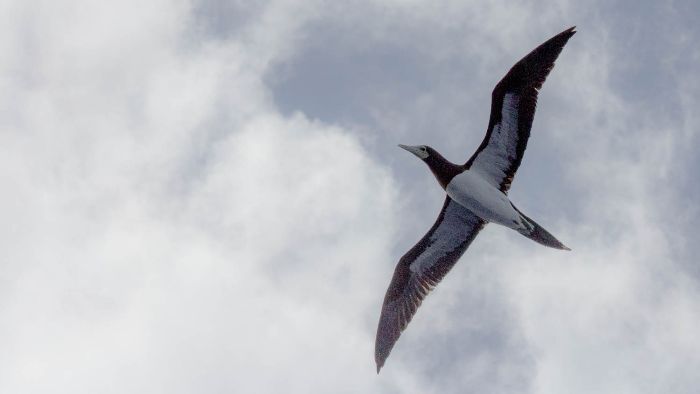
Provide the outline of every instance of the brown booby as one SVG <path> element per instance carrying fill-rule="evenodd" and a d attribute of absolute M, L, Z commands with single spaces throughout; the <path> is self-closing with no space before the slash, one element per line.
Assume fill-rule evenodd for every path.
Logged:
<path fill-rule="evenodd" d="M 493 90 L 489 125 L 484 139 L 476 151 L 464 165 L 453 164 L 428 145 L 413 146 L 399 145 L 425 162 L 446 192 L 444 204 L 436 221 L 422 239 L 399 260 L 384 300 L 376 336 L 375 357 L 378 374 L 399 337 L 426 296 L 452 268 L 484 226 L 491 222 L 506 226 L 543 245 L 559 249 L 570 250 L 547 231 L 517 209 L 506 195 L 523 157 L 534 116 L 538 92 L 566 43 L 575 33 L 575 26 L 558 34 L 540 45 L 514 65 Z"/>

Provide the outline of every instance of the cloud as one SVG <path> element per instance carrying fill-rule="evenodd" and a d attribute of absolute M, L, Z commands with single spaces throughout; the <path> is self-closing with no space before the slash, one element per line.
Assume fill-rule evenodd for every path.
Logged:
<path fill-rule="evenodd" d="M 698 53 L 688 45 L 698 32 L 685 17 L 687 5 L 639 8 L 626 26 L 616 7 L 558 2 L 543 10 L 533 5 L 362 1 L 353 5 L 284 1 L 253 3 L 209 1 L 102 4 L 30 2 L 3 3 L 9 21 L 0 35 L 0 87 L 0 214 L 4 219 L 0 252 L 0 392 L 280 392 L 465 392 L 693 392 L 697 384 L 700 343 L 693 333 L 700 322 L 693 228 L 698 217 L 692 168 L 696 168 L 698 81 L 691 66 Z M 438 212 L 442 192 L 421 164 L 393 148 L 397 142 L 430 143 L 456 161 L 464 160 L 484 135 L 491 87 L 516 60 L 541 41 L 573 23 L 580 26 L 543 89 L 528 152 L 510 195 L 518 206 L 574 249 L 570 254 L 549 250 L 494 225 L 487 227 L 456 268 L 427 300 L 398 344 L 380 377 L 373 374 L 372 345 L 379 305 L 397 258 L 423 234 Z M 628 34 L 658 13 L 676 25 L 650 33 Z"/>
<path fill-rule="evenodd" d="M 671 334 L 663 327 L 674 326 L 684 332 L 699 319 L 694 305 L 698 283 L 678 249 L 693 230 L 686 224 L 698 218 L 678 176 L 686 170 L 669 171 L 671 167 L 692 168 L 693 155 L 685 156 L 678 130 L 689 128 L 663 112 L 670 103 L 696 100 L 692 74 L 653 75 L 658 66 L 648 63 L 640 68 L 638 60 L 649 59 L 646 48 L 659 48 L 660 59 L 674 59 L 687 50 L 683 46 L 665 46 L 680 32 L 691 35 L 688 24 L 656 32 L 659 41 L 647 45 L 649 33 L 630 35 L 624 23 L 617 24 L 618 15 L 602 5 L 585 8 L 561 1 L 540 18 L 536 7 L 460 6 L 444 3 L 439 7 L 409 3 L 388 7 L 391 17 L 358 25 L 355 21 L 382 8 L 322 21 L 330 35 L 318 34 L 300 54 L 277 95 L 288 107 L 299 106 L 323 118 L 365 118 L 378 142 L 410 137 L 436 144 L 451 157 L 465 157 L 464 146 L 477 146 L 482 134 L 469 129 L 488 106 L 483 103 L 496 79 L 525 51 L 568 24 L 579 24 L 581 33 L 567 47 L 542 93 L 532 140 L 511 196 L 521 207 L 573 244 L 574 253 L 562 256 L 495 229 L 485 231 L 455 270 L 428 301 L 401 341 L 421 357 L 412 359 L 410 367 L 425 376 L 437 392 L 458 392 L 469 386 L 485 392 L 665 392 L 668 388 L 682 392 L 692 390 L 699 358 L 673 344 L 677 335 L 690 350 L 698 344 L 683 334 Z M 399 181 L 421 192 L 411 197 L 409 212 L 419 212 L 420 218 L 401 218 L 410 225 L 403 250 L 411 245 L 435 215 L 431 176 L 415 179 L 420 166 L 392 164 Z M 296 99 L 292 92 L 315 95 L 314 70 L 341 67 L 336 83 L 348 106 Z M 344 69 L 365 70 L 346 65 L 336 59 L 363 59 L 367 56 L 374 65 L 356 78 Z M 487 84 L 458 80 L 440 84 L 456 72 L 454 66 L 463 66 L 462 74 Z M 401 69 L 419 77 L 392 82 L 395 74 L 381 72 Z M 642 23 L 660 10 L 641 8 L 633 19 Z M 372 105 L 358 107 L 352 93 L 363 92 Z M 324 78 L 321 89 L 330 90 L 335 78 Z M 479 25 L 462 19 L 475 14 L 481 15 Z M 631 74 L 637 90 L 624 90 Z M 385 98 L 384 92 L 410 92 Z M 641 95 L 647 88 L 656 91 L 654 96 Z M 682 69 L 666 63 L 672 74 Z M 660 82 L 674 81 L 659 91 Z M 679 18 L 672 12 L 665 12 L 664 17 Z M 668 367 L 657 371 L 657 361 Z M 673 90 L 679 81 L 686 88 Z M 693 115 L 684 109 L 682 119 Z M 531 20 L 542 21 L 532 28 Z M 603 12 L 605 19 L 593 18 Z M 454 37 L 469 38 L 454 42 Z"/>
<path fill-rule="evenodd" d="M 372 336 L 365 323 L 381 294 L 356 291 L 358 282 L 371 289 L 385 286 L 372 268 L 391 259 L 389 251 L 395 226 L 395 186 L 388 170 L 369 156 L 348 130 L 314 121 L 301 114 L 280 116 L 271 105 L 260 79 L 266 63 L 278 55 L 277 45 L 287 44 L 284 27 L 271 33 L 258 25 L 233 42 L 191 41 L 189 8 L 166 3 L 140 7 L 127 4 L 85 11 L 91 18 L 69 15 L 53 20 L 61 10 L 47 10 L 5 29 L 32 41 L 31 61 L 6 60 L 5 68 L 22 68 L 24 76 L 8 82 L 14 89 L 2 96 L 17 111 L 3 120 L 3 216 L 10 225 L 4 229 L 2 325 L 2 391 L 15 392 L 182 392 L 275 391 L 284 385 L 292 392 L 325 391 L 372 391 L 371 380 L 354 381 L 351 376 L 372 376 Z M 277 3 L 267 8 L 262 23 L 277 27 Z M 19 17 L 29 9 L 17 6 Z"/>

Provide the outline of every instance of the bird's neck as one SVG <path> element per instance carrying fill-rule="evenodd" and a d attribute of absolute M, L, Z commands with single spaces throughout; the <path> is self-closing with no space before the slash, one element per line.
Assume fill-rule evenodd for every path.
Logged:
<path fill-rule="evenodd" d="M 439 154 L 431 154 L 425 161 L 443 189 L 446 189 L 447 186 L 453 178 L 464 170 L 463 166 L 452 163 Z"/>

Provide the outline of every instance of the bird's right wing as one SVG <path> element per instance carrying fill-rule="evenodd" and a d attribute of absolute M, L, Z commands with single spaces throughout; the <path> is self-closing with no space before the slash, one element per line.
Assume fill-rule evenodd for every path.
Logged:
<path fill-rule="evenodd" d="M 443 207 L 435 223 L 425 236 L 399 260 L 384 300 L 377 332 L 375 347 L 375 357 L 378 373 L 400 335 L 410 321 L 428 292 L 434 288 L 450 270 L 465 251 L 481 229 L 485 226 L 486 222 L 447 196 Z"/>
<path fill-rule="evenodd" d="M 493 90 L 490 119 L 486 135 L 480 146 L 466 164 L 467 168 L 478 170 L 489 183 L 505 193 L 509 190 L 511 183 L 524 155 L 535 113 L 538 93 L 553 67 L 555 61 L 568 41 L 575 33 L 574 26 L 558 34 L 540 45 L 514 65 Z"/>

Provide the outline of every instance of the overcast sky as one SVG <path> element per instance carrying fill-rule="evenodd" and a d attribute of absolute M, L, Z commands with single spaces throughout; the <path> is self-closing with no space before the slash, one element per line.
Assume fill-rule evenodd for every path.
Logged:
<path fill-rule="evenodd" d="M 407 1 L 225 1 L 125 0 L 120 2 L 0 0 L 0 334 L 0 393 L 696 393 L 700 383 L 700 291 L 699 242 L 700 94 L 699 3 L 692 1 Z M 541 91 L 530 142 L 509 196 L 520 208 L 574 251 L 548 249 L 502 227 L 489 225 L 421 308 L 377 377 L 373 357 L 374 336 L 382 300 L 397 259 L 427 231 L 439 212 L 444 193 L 425 166 L 395 144 L 429 144 L 455 162 L 464 162 L 484 137 L 492 87 L 517 60 L 543 41 L 574 24 L 578 28 Z"/>

